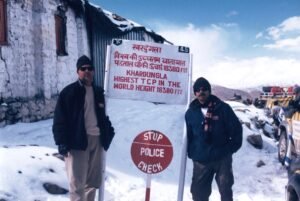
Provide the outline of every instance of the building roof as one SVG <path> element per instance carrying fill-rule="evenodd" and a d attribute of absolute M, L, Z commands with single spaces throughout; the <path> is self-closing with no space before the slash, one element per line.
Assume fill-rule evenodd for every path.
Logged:
<path fill-rule="evenodd" d="M 143 31 L 149 35 L 153 38 L 155 42 L 173 44 L 165 39 L 164 37 L 145 27 L 131 20 L 122 17 L 116 14 L 106 10 L 102 8 L 98 5 L 91 3 L 87 0 L 62 0 L 62 4 L 66 4 L 65 3 L 73 8 L 77 16 L 88 16 L 88 19 L 93 19 L 92 21 L 87 23 L 96 23 L 102 26 L 100 27 L 109 34 L 116 35 L 124 35 L 132 31 Z"/>
<path fill-rule="evenodd" d="M 116 14 L 106 10 L 97 5 L 87 2 L 86 3 L 86 9 L 87 7 L 91 15 L 97 18 L 97 21 L 101 22 L 101 25 L 108 28 L 107 31 L 113 32 L 113 33 L 122 35 L 135 30 L 141 30 L 145 32 L 151 36 L 154 40 L 156 42 L 164 43 L 165 42 L 171 44 L 173 44 L 165 39 L 165 38 L 151 30 L 131 20 L 122 17 Z"/>

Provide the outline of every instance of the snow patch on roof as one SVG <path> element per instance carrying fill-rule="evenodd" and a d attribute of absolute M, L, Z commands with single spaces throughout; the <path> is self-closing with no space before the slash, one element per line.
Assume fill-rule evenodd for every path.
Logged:
<path fill-rule="evenodd" d="M 143 26 L 130 20 L 124 18 L 116 14 L 106 10 L 102 9 L 103 13 L 109 18 L 111 22 L 115 24 L 120 30 L 125 31 L 130 30 L 135 27 L 141 27 Z"/>
<path fill-rule="evenodd" d="M 99 6 L 92 3 L 88 3 L 92 6 L 98 9 L 100 11 L 98 12 L 103 12 L 108 19 L 114 24 L 122 31 L 128 31 L 136 27 L 140 27 L 139 28 L 143 27 L 149 32 L 153 32 L 153 31 L 133 21 L 122 17 L 116 14 L 104 9 Z"/>

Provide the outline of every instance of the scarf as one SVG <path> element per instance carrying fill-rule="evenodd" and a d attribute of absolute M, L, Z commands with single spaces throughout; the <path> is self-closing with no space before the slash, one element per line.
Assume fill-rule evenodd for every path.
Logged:
<path fill-rule="evenodd" d="M 207 107 L 208 109 L 206 115 L 205 113 L 205 118 L 203 122 L 204 137 L 205 141 L 210 144 L 212 141 L 212 119 L 214 110 L 217 103 L 210 98 L 207 102 L 206 104 L 200 104 L 201 108 L 203 107 Z"/>

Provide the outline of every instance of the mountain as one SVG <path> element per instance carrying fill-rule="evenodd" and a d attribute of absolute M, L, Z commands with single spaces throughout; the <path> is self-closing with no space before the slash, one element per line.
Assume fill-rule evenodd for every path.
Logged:
<path fill-rule="evenodd" d="M 243 100 L 249 99 L 252 100 L 257 97 L 259 96 L 260 92 L 259 90 L 254 88 L 252 89 L 247 89 L 243 90 L 239 89 L 233 89 L 217 85 L 212 85 L 212 94 L 216 95 L 217 96 L 223 100 L 238 100 L 239 98 L 239 97 Z"/>

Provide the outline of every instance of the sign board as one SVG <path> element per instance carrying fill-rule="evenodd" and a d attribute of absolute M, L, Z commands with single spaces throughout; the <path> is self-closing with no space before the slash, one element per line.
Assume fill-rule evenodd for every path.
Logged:
<path fill-rule="evenodd" d="M 173 148 L 171 143 L 169 139 L 165 135 L 158 131 L 151 130 L 145 131 L 136 136 L 132 144 L 131 149 L 131 156 L 134 163 L 138 169 L 145 173 L 150 174 L 155 174 L 160 172 L 167 168 L 171 161 L 173 156 Z"/>
<path fill-rule="evenodd" d="M 106 90 L 108 97 L 114 98 L 140 100 L 154 102 L 173 104 L 186 104 L 187 102 L 188 93 L 190 60 L 189 48 L 180 46 L 176 46 L 149 42 L 114 39 L 110 49 L 109 60 L 109 64 L 108 86 Z"/>

